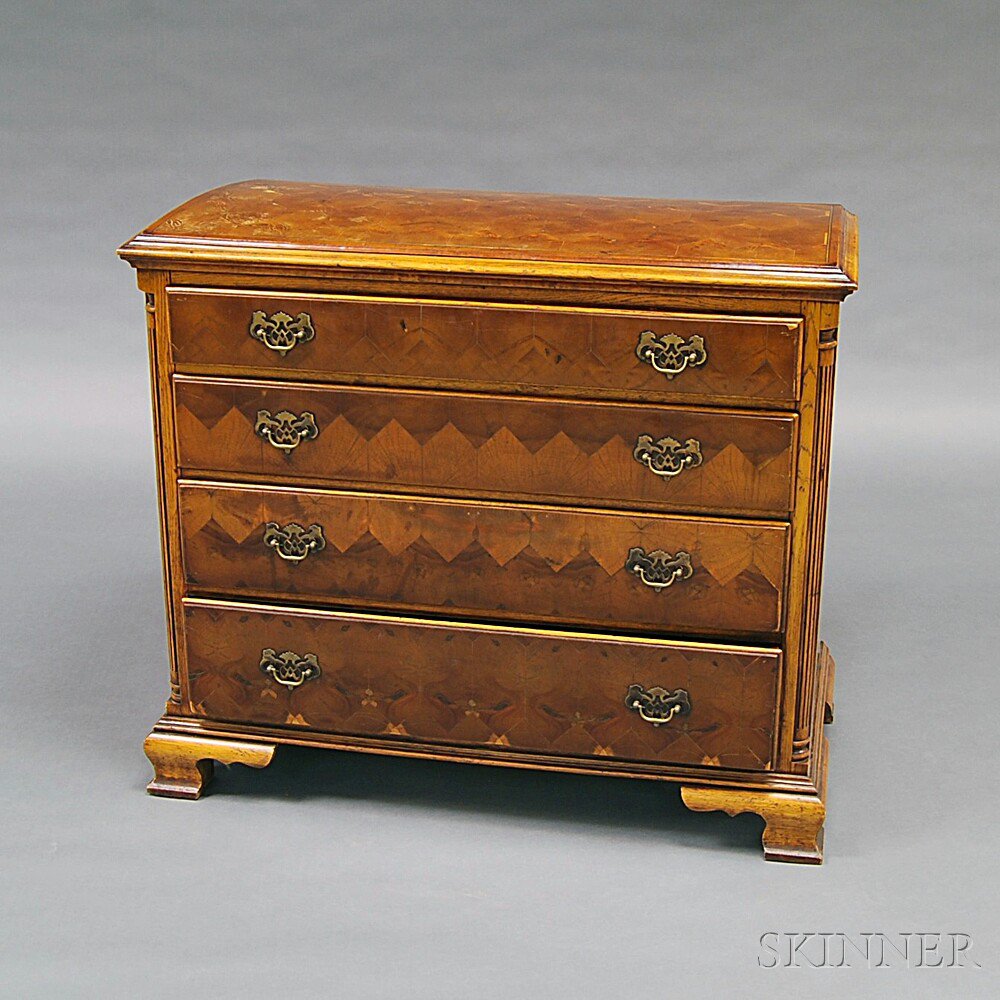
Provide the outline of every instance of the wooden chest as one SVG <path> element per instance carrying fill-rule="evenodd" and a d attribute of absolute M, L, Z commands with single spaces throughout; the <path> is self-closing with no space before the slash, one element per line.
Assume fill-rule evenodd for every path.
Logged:
<path fill-rule="evenodd" d="M 151 357 L 170 647 L 170 698 L 144 747 L 155 769 L 151 793 L 196 799 L 215 761 L 265 766 L 279 743 L 674 781 L 691 809 L 760 813 L 769 860 L 821 861 L 827 747 L 822 725 L 832 719 L 833 662 L 817 634 L 839 302 L 856 287 L 856 220 L 840 206 L 692 202 L 385 189 L 254 181 L 213 190 L 171 212 L 120 248 L 144 291 Z"/>

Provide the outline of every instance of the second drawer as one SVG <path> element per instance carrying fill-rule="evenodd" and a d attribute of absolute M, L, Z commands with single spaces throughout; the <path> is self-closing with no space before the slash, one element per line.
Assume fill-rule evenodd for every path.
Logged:
<path fill-rule="evenodd" d="M 285 598 L 329 605 L 383 607 L 527 621 L 547 621 L 664 632 L 772 634 L 781 630 L 783 585 L 787 547 L 787 526 L 779 523 L 747 522 L 447 500 L 181 483 L 180 504 L 185 582 L 190 592 Z"/>
<path fill-rule="evenodd" d="M 179 462 L 182 474 L 191 478 L 289 480 L 296 484 L 501 498 L 755 517 L 786 515 L 791 510 L 796 416 L 689 408 L 534 399 L 439 392 L 322 387 L 291 384 L 177 377 L 174 381 Z"/>

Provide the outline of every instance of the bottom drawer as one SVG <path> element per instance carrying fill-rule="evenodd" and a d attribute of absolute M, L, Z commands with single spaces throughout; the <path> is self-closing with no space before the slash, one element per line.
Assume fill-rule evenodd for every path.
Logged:
<path fill-rule="evenodd" d="M 615 757 L 629 760 L 761 770 L 771 766 L 781 654 L 775 649 L 619 637 L 337 612 L 296 610 L 188 599 L 184 608 L 184 644 L 190 708 L 197 715 L 216 720 L 448 744 L 495 746 L 552 754 Z"/>

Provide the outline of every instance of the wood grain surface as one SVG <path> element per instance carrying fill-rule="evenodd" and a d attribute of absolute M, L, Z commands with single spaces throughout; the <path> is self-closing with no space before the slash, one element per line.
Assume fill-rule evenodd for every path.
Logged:
<path fill-rule="evenodd" d="M 202 717 L 357 734 L 375 734 L 459 744 L 761 770 L 770 768 L 781 657 L 777 650 L 686 644 L 653 639 L 624 639 L 522 629 L 435 623 L 421 620 L 188 601 L 184 605 L 184 633 L 191 712 Z M 631 684 L 687 691 L 692 711 L 658 727 L 646 722 L 624 702 Z M 260 667 L 262 649 L 315 655 L 322 673 L 291 691 L 276 683 Z"/>
<path fill-rule="evenodd" d="M 673 633 L 773 633 L 780 630 L 787 541 L 786 525 L 590 511 L 309 491 L 241 488 L 183 483 L 179 491 L 185 584 L 189 592 L 280 598 L 347 607 L 375 606 L 444 614 L 567 623 Z M 646 550 L 688 551 L 694 574 L 656 592 L 625 567 L 630 552 L 636 545 Z M 318 526 L 324 546 L 296 562 L 284 558 L 264 541 L 268 525 Z"/>
<path fill-rule="evenodd" d="M 636 506 L 657 510 L 783 516 L 790 510 L 796 417 L 693 409 L 572 402 L 436 392 L 337 388 L 177 377 L 175 383 L 179 461 L 183 476 L 216 474 L 243 479 L 372 486 L 379 489 L 565 501 L 593 506 Z M 657 476 L 633 457 L 637 440 L 643 434 L 698 440 L 704 462 L 670 479 Z M 284 454 L 254 433 L 257 413 L 263 411 L 313 414 L 319 435 Z"/>
<path fill-rule="evenodd" d="M 168 291 L 173 357 L 178 371 L 200 373 L 207 370 L 259 371 L 315 380 L 345 381 L 391 379 L 397 384 L 424 384 L 552 394 L 569 389 L 606 397 L 727 402 L 775 407 L 792 406 L 798 394 L 801 322 L 793 318 L 740 317 L 585 309 L 510 307 L 367 297 L 301 295 L 174 288 Z M 648 330 L 657 336 L 702 337 L 708 358 L 669 379 L 636 355 L 640 334 Z M 251 319 L 258 312 L 309 315 L 314 336 L 279 354 L 249 334 Z"/>
<path fill-rule="evenodd" d="M 247 181 L 211 190 L 176 208 L 124 245 L 119 252 L 134 263 L 159 259 L 192 263 L 209 260 L 251 260 L 276 266 L 310 262 L 328 266 L 417 267 L 428 272 L 462 269 L 484 273 L 522 272 L 549 276 L 570 275 L 647 278 L 684 282 L 832 289 L 848 295 L 857 285 L 856 220 L 839 205 L 693 201 L 379 188 L 273 181 Z"/>

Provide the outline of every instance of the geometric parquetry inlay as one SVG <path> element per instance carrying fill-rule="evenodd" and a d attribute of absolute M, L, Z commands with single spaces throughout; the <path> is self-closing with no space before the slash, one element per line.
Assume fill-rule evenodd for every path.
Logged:
<path fill-rule="evenodd" d="M 493 382 L 500 389 L 510 385 L 595 387 L 652 392 L 667 390 L 682 396 L 720 394 L 764 401 L 789 400 L 795 397 L 799 337 L 795 320 L 683 319 L 676 316 L 492 307 L 468 304 L 432 304 L 406 300 L 344 299 L 248 295 L 220 295 L 188 290 L 169 293 L 176 361 L 185 364 L 257 366 L 277 363 L 284 372 L 360 373 L 424 379 Z M 318 332 L 305 351 L 295 351 L 275 362 L 260 345 L 245 337 L 246 320 L 256 311 L 298 313 L 307 309 Z M 708 364 L 687 367 L 682 376 L 669 381 L 635 355 L 638 337 L 649 328 L 660 336 L 701 337 L 710 355 Z"/>
<path fill-rule="evenodd" d="M 398 556 L 421 540 L 449 563 L 477 544 L 502 568 L 530 547 L 554 574 L 582 555 L 589 554 L 609 577 L 623 572 L 628 550 L 641 539 L 660 546 L 678 522 L 631 515 L 594 515 L 569 511 L 525 512 L 517 517 L 506 507 L 440 505 L 420 502 L 348 497 L 326 500 L 330 507 L 323 528 L 327 543 L 344 553 L 367 536 L 377 541 L 391 556 Z M 682 524 L 684 530 L 697 532 L 695 539 L 682 542 L 696 550 L 696 565 L 723 587 L 747 570 L 756 570 L 778 590 L 782 586 L 784 569 L 784 535 L 773 528 L 736 525 L 731 528 L 710 525 L 702 530 Z M 183 496 L 185 532 L 195 534 L 211 521 L 239 546 L 265 523 L 279 516 L 256 500 L 254 492 L 196 487 L 185 489 Z M 310 508 L 310 517 L 323 517 L 315 508 Z M 435 517 L 441 510 L 450 517 Z"/>
<path fill-rule="evenodd" d="M 536 417 L 520 402 L 460 397 L 422 406 L 404 393 L 384 396 L 351 391 L 226 389 L 179 382 L 177 416 L 181 463 L 185 468 L 262 475 L 300 476 L 336 481 L 453 489 L 463 491 L 647 503 L 656 506 L 784 514 L 791 502 L 792 420 L 771 416 L 743 417 L 685 411 L 672 416 L 661 410 L 593 407 L 577 413 L 571 404 L 533 402 L 540 414 Z M 700 441 L 704 462 L 671 479 L 654 475 L 632 457 L 640 433 L 694 436 Z M 258 408 L 314 412 L 320 434 L 286 456 L 263 446 L 252 425 Z"/>
<path fill-rule="evenodd" d="M 779 627 L 787 535 L 785 526 L 568 509 L 554 509 L 303 491 L 294 493 L 186 484 L 180 492 L 186 578 L 197 593 L 270 593 L 349 605 L 352 599 L 393 606 L 452 607 L 516 617 L 626 623 L 658 629 L 719 632 L 729 627 L 768 633 Z M 690 578 L 662 593 L 646 589 L 625 566 L 635 547 L 689 552 L 694 570 Z M 320 525 L 326 548 L 303 563 L 282 566 L 263 540 L 265 524 Z"/>
<path fill-rule="evenodd" d="M 594 755 L 705 766 L 761 769 L 770 765 L 778 668 L 778 654 L 726 652 L 650 642 L 586 641 L 574 637 L 514 631 L 383 622 L 360 615 L 288 615 L 188 605 L 184 618 L 191 708 L 207 718 L 310 727 L 329 732 L 511 748 L 566 755 Z M 258 668 L 261 652 L 278 635 L 283 646 L 316 652 L 323 675 L 291 691 L 270 684 Z M 692 712 L 661 726 L 648 725 L 626 706 L 625 695 L 632 683 L 688 691 Z"/>

